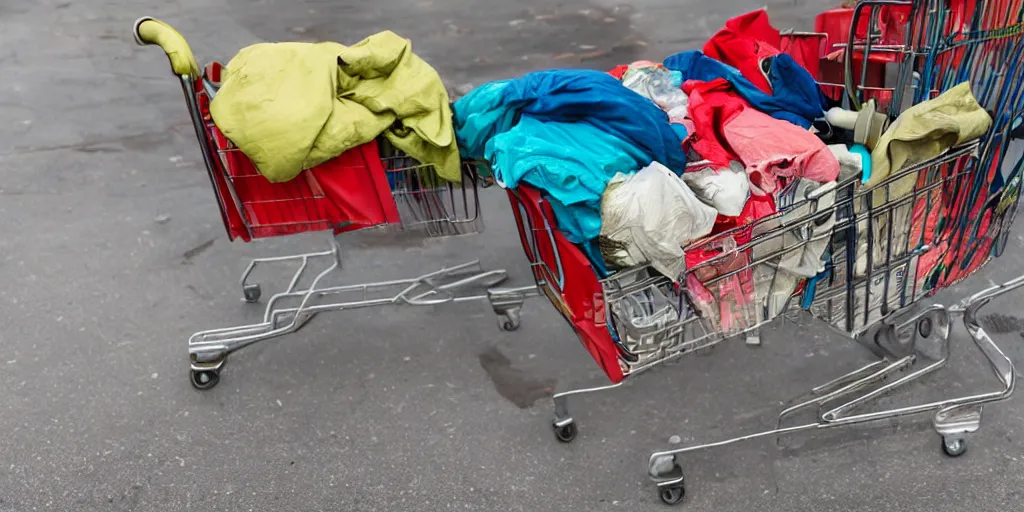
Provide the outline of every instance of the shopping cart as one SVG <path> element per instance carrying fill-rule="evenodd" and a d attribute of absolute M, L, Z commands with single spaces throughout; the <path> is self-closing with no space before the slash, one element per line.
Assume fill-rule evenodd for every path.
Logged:
<path fill-rule="evenodd" d="M 554 394 L 556 439 L 570 443 L 578 431 L 567 404 L 568 397 L 618 388 L 629 378 L 684 355 L 739 336 L 759 345 L 758 329 L 772 320 L 791 315 L 809 315 L 869 348 L 879 360 L 813 389 L 807 398 L 780 412 L 778 428 L 718 442 L 656 452 L 649 457 L 647 470 L 665 503 L 676 504 L 684 497 L 684 480 L 679 458 L 684 453 L 757 439 L 932 412 L 945 454 L 956 457 L 966 450 L 966 436 L 979 428 L 982 404 L 1006 399 L 1014 392 L 1015 367 L 978 323 L 978 310 L 997 297 L 1024 286 L 1024 277 L 987 289 L 954 306 L 922 305 L 921 300 L 964 278 L 1002 252 L 1017 208 L 1023 159 L 1006 160 L 1011 131 L 1024 116 L 1024 8 L 1021 0 L 967 2 L 879 0 L 860 2 L 850 14 L 849 35 L 841 41 L 846 84 L 831 84 L 854 110 L 870 99 L 893 119 L 905 104 L 917 103 L 966 80 L 995 121 L 987 135 L 978 141 L 951 149 L 940 156 L 899 169 L 883 182 L 866 189 L 857 177 L 814 188 L 793 184 L 779 195 L 779 213 L 690 244 L 686 274 L 676 283 L 645 266 L 621 270 L 599 280 L 583 252 L 560 234 L 549 203 L 539 191 L 523 186 L 507 191 L 537 287 L 488 291 L 493 303 L 514 311 L 530 295 L 543 293 L 563 315 L 612 384 Z M 996 376 L 997 386 L 991 392 L 863 413 L 869 404 L 947 366 L 953 321 L 961 321 Z M 827 270 L 807 279 L 785 270 L 798 265 L 805 253 L 816 254 L 827 254 Z M 868 72 L 878 51 L 900 67 L 895 83 L 880 84 Z M 906 31 L 879 30 L 880 10 L 899 8 Z M 784 421 L 806 409 L 817 410 L 816 421 L 790 426 Z M 821 31 L 803 34 L 830 51 L 834 49 Z M 882 33 L 903 33 L 907 36 L 879 44 Z"/>
<path fill-rule="evenodd" d="M 169 25 L 145 16 L 134 23 L 133 32 L 138 45 L 157 44 L 167 53 L 174 74 L 180 79 L 188 109 L 229 239 L 244 241 L 316 231 L 329 233 L 329 250 L 288 256 L 256 259 L 250 262 L 241 276 L 243 299 L 251 304 L 261 300 L 262 287 L 249 281 L 256 266 L 272 263 L 298 264 L 286 288 L 273 294 L 267 301 L 261 323 L 201 331 L 189 337 L 192 385 L 201 390 L 216 386 L 228 355 L 252 344 L 298 331 L 318 313 L 373 306 L 392 305 L 425 306 L 487 299 L 483 291 L 507 279 L 505 270 L 483 271 L 478 259 L 411 278 L 352 285 L 334 285 L 331 276 L 341 271 L 342 261 L 337 235 L 367 228 L 385 228 L 415 237 L 444 237 L 474 234 L 483 230 L 478 194 L 481 183 L 480 162 L 463 161 L 461 184 L 441 181 L 432 165 L 424 165 L 388 146 L 386 140 L 375 141 L 353 149 L 284 183 L 271 183 L 258 173 L 253 163 L 220 132 L 209 114 L 210 98 L 215 95 L 220 65 L 212 63 L 202 72 L 185 39 Z M 506 330 L 518 328 L 518 317 L 501 323 Z"/>

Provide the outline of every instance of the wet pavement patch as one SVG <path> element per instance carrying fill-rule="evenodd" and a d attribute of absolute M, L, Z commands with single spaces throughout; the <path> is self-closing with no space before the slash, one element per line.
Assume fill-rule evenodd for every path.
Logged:
<path fill-rule="evenodd" d="M 538 400 L 552 395 L 557 380 L 548 378 L 537 378 L 528 374 L 524 371 L 513 367 L 510 360 L 496 347 L 491 347 L 479 356 L 480 364 L 491 379 L 496 389 L 500 395 L 520 408 L 525 409 L 530 407 Z"/>
<path fill-rule="evenodd" d="M 996 334 L 1004 334 L 1014 332 L 1020 332 L 1024 333 L 1024 320 L 1016 316 L 994 313 L 983 317 L 982 321 L 987 329 Z"/>

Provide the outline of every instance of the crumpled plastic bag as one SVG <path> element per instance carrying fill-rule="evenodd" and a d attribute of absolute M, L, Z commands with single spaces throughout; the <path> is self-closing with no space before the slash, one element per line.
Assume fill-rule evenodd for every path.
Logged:
<path fill-rule="evenodd" d="M 674 280 L 679 279 L 686 266 L 683 246 L 711 233 L 718 211 L 699 200 L 682 179 L 660 163 L 654 162 L 630 177 L 619 173 L 614 176 L 603 194 L 601 203 L 602 223 L 600 241 L 604 258 L 609 265 L 622 268 L 648 263 L 657 271 Z"/>
<path fill-rule="evenodd" d="M 750 195 L 750 183 L 744 167 L 741 162 L 734 162 L 727 168 L 715 169 L 711 167 L 695 171 L 689 171 L 683 174 L 682 178 L 701 201 L 713 207 L 722 215 L 728 217 L 739 217 Z"/>
<path fill-rule="evenodd" d="M 659 65 L 651 66 L 645 66 L 640 63 L 633 63 L 623 76 L 622 82 L 624 86 L 646 97 L 655 103 L 668 114 L 671 122 L 678 123 L 687 117 L 688 96 L 681 88 L 681 74 L 667 69 Z"/>

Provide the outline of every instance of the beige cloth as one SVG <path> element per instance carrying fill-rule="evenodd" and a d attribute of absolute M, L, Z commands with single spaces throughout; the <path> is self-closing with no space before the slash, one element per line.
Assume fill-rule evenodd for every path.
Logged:
<path fill-rule="evenodd" d="M 972 93 L 968 81 L 952 88 L 935 98 L 916 105 L 903 112 L 882 136 L 872 151 L 872 173 L 866 187 L 875 186 L 905 167 L 937 157 L 952 147 L 980 137 L 991 127 L 992 120 L 988 113 L 980 106 Z M 890 198 L 901 197 L 912 192 L 916 180 L 913 175 L 890 184 Z M 885 190 L 875 191 L 875 204 L 885 200 Z"/>

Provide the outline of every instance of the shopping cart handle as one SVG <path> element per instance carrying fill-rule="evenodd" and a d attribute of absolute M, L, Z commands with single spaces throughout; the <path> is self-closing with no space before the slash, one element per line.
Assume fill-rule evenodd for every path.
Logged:
<path fill-rule="evenodd" d="M 184 37 L 177 31 L 165 23 L 150 17 L 142 17 L 133 24 L 133 35 L 137 44 L 142 45 L 154 44 L 160 46 L 169 58 L 174 75 L 198 78 L 201 73 L 196 59 Z"/>

